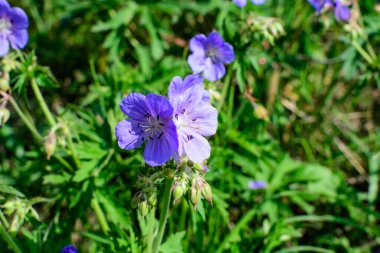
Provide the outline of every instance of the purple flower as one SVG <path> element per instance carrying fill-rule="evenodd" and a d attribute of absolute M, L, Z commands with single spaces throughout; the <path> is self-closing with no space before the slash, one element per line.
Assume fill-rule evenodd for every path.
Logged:
<path fill-rule="evenodd" d="M 12 8 L 6 0 L 0 0 L 0 57 L 5 56 L 9 51 L 10 46 L 15 50 L 24 48 L 27 43 L 28 39 L 28 35 L 27 30 L 29 24 L 27 15 L 25 13 L 21 8 L 15 7 Z"/>
<path fill-rule="evenodd" d="M 334 13 L 337 20 L 345 22 L 349 20 L 350 16 L 350 10 L 348 6 L 343 3 L 339 0 L 334 0 L 336 1 L 330 0 L 308 0 L 311 5 L 315 8 L 318 14 L 319 14 L 326 5 L 332 6 L 334 9 Z"/>
<path fill-rule="evenodd" d="M 247 0 L 233 0 L 233 1 L 236 5 L 240 7 L 244 7 L 247 3 Z M 252 3 L 256 5 L 260 5 L 266 2 L 266 0 L 251 0 Z"/>
<path fill-rule="evenodd" d="M 165 164 L 170 158 L 172 154 L 178 150 L 178 139 L 175 125 L 172 119 L 173 111 L 173 107 L 165 97 L 154 94 L 148 94 L 147 96 L 137 93 L 132 93 L 122 100 L 120 107 L 124 114 L 126 114 L 129 118 L 118 123 L 116 127 L 116 134 L 119 147 L 126 150 L 129 150 L 137 148 L 146 142 L 144 157 L 146 163 L 152 166 L 159 166 Z"/>
<path fill-rule="evenodd" d="M 350 16 L 350 10 L 347 5 L 343 4 L 341 1 L 337 0 L 334 4 L 334 13 L 337 20 L 346 22 L 347 21 L 349 20 Z"/>
<path fill-rule="evenodd" d="M 200 163 L 209 158 L 211 149 L 207 140 L 202 136 L 210 136 L 215 134 L 218 124 L 217 120 L 218 114 L 216 109 L 210 105 L 209 98 L 203 87 L 203 78 L 199 75 L 189 75 L 183 80 L 179 77 L 175 77 L 170 84 L 168 93 L 169 99 L 174 108 L 174 121 L 177 129 L 179 145 L 177 151 L 179 156 L 185 155 L 192 161 L 196 163 Z"/>
<path fill-rule="evenodd" d="M 260 189 L 265 189 L 267 187 L 267 183 L 264 181 L 256 181 L 250 180 L 248 183 L 248 188 L 253 190 Z"/>
<path fill-rule="evenodd" d="M 61 253 L 76 253 L 79 251 L 72 245 L 67 245 L 69 246 L 65 246 L 62 250 Z"/>
<path fill-rule="evenodd" d="M 202 34 L 197 35 L 190 40 L 190 49 L 192 53 L 188 58 L 188 63 L 195 74 L 203 72 L 205 78 L 211 81 L 215 81 L 220 79 L 224 76 L 225 72 L 225 68 L 224 63 L 227 64 L 232 62 L 235 57 L 234 53 L 233 48 L 230 44 L 226 43 L 220 35 L 216 32 L 211 32 L 208 37 Z"/>

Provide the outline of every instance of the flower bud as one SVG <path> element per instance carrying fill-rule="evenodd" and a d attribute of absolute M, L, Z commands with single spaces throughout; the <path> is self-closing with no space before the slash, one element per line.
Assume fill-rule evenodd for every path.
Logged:
<path fill-rule="evenodd" d="M 148 213 L 149 209 L 148 204 L 146 200 L 145 200 L 141 202 L 140 201 L 138 208 L 139 206 L 139 212 L 142 217 L 145 217 Z"/>
<path fill-rule="evenodd" d="M 198 186 L 198 185 L 195 181 L 194 179 L 193 182 L 191 192 L 191 201 L 193 204 L 195 208 L 199 202 L 201 198 L 201 191 Z"/>
<path fill-rule="evenodd" d="M 1 78 L 0 79 L 0 91 L 6 91 L 10 90 L 9 81 L 5 80 Z"/>
<path fill-rule="evenodd" d="M 264 106 L 260 105 L 257 105 L 255 109 L 255 115 L 258 119 L 262 119 L 263 120 L 268 121 L 269 119 L 268 111 L 266 110 Z"/>
<path fill-rule="evenodd" d="M 1 127 L 8 121 L 10 117 L 10 113 L 8 109 L 4 108 L 0 108 L 0 127 Z"/>
<path fill-rule="evenodd" d="M 202 187 L 202 194 L 205 199 L 212 205 L 212 192 L 211 188 L 208 183 L 204 183 L 204 185 Z"/>
<path fill-rule="evenodd" d="M 157 197 L 157 193 L 156 191 L 152 191 L 149 195 L 148 200 L 149 204 L 154 207 L 155 206 L 156 206 L 158 201 Z"/>
<path fill-rule="evenodd" d="M 132 199 L 131 203 L 131 207 L 134 209 L 138 207 L 138 196 L 139 195 L 135 194 Z"/>
<path fill-rule="evenodd" d="M 47 157 L 48 160 L 50 160 L 51 155 L 53 155 L 56 149 L 57 145 L 57 139 L 54 131 L 51 131 L 47 137 L 44 144 Z"/>
<path fill-rule="evenodd" d="M 181 185 L 179 185 L 175 187 L 173 191 L 173 203 L 176 204 L 179 202 L 182 197 L 184 193 L 184 191 Z"/>

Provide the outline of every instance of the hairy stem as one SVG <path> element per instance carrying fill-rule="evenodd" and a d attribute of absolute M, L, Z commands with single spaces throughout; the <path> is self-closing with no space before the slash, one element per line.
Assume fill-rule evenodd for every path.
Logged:
<path fill-rule="evenodd" d="M 31 85 L 34 92 L 37 100 L 46 118 L 51 126 L 55 126 L 56 122 L 48 107 L 36 82 L 35 78 L 32 78 L 31 81 Z"/>
<path fill-rule="evenodd" d="M 165 186 L 163 200 L 163 205 L 160 216 L 159 226 L 157 236 L 154 242 L 153 249 L 152 253 L 158 253 L 160 248 L 163 237 L 164 232 L 167 221 L 169 210 L 171 198 L 171 193 L 172 181 L 171 179 L 167 179 Z"/>
<path fill-rule="evenodd" d="M 154 233 L 155 215 L 155 208 L 153 208 L 150 212 L 148 216 L 148 229 L 147 240 L 147 244 L 146 253 L 152 253 L 153 239 Z"/>

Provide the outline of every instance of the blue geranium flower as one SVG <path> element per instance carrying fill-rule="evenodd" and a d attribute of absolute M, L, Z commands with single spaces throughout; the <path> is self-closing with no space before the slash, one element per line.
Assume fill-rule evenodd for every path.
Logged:
<path fill-rule="evenodd" d="M 225 74 L 225 68 L 224 64 L 228 64 L 234 61 L 235 57 L 233 48 L 230 44 L 226 43 L 220 35 L 216 32 L 211 32 L 208 37 L 202 34 L 197 35 L 190 40 L 190 49 L 192 53 L 188 58 L 188 63 L 195 74 L 203 73 L 205 78 L 211 81 L 215 81 L 221 79 Z"/>
<path fill-rule="evenodd" d="M 169 87 L 168 97 L 170 102 L 174 108 L 174 116 L 173 118 L 176 125 L 179 142 L 178 151 L 179 156 L 185 155 L 192 161 L 196 163 L 201 163 L 210 157 L 210 152 L 211 148 L 207 140 L 204 136 L 210 136 L 215 134 L 218 124 L 218 113 L 216 109 L 210 105 L 210 100 L 209 93 L 204 90 L 203 85 L 203 79 L 200 75 L 194 74 L 196 75 L 189 75 L 183 80 L 179 77 L 175 77 L 172 81 Z"/>
<path fill-rule="evenodd" d="M 9 51 L 10 46 L 15 50 L 24 48 L 28 41 L 28 36 L 27 29 L 29 25 L 28 18 L 24 11 L 20 8 L 16 7 L 11 7 L 8 2 L 4 0 L 0 0 L 0 57 L 6 55 Z"/>
<path fill-rule="evenodd" d="M 62 249 L 61 253 L 76 253 L 79 251 L 72 245 L 68 245 L 66 246 Z"/>
<path fill-rule="evenodd" d="M 137 148 L 146 142 L 144 157 L 146 163 L 152 166 L 159 166 L 164 164 L 169 160 L 173 153 L 177 151 L 178 147 L 178 140 L 176 127 L 172 119 L 173 111 L 173 107 L 165 97 L 154 94 L 148 94 L 147 96 L 137 93 L 132 93 L 122 100 L 120 107 L 124 114 L 126 114 L 129 118 L 118 123 L 116 127 L 116 134 L 119 147 L 126 150 L 129 150 Z"/>
<path fill-rule="evenodd" d="M 247 0 L 233 0 L 233 1 L 236 5 L 240 7 L 244 7 L 247 3 Z M 266 2 L 266 0 L 251 0 L 252 3 L 256 5 L 260 5 Z"/>
<path fill-rule="evenodd" d="M 318 14 L 322 11 L 325 6 L 330 6 L 334 8 L 334 12 L 336 19 L 340 21 L 347 22 L 350 18 L 351 12 L 349 8 L 346 4 L 339 0 L 308 0 L 308 1 L 314 8 L 317 12 Z"/>
<path fill-rule="evenodd" d="M 267 183 L 264 181 L 256 181 L 250 180 L 248 183 L 248 188 L 254 190 L 261 189 L 265 189 L 267 187 Z"/>

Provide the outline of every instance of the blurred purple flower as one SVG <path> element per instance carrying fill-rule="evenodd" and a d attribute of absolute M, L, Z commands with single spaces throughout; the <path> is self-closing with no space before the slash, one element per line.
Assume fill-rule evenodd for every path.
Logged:
<path fill-rule="evenodd" d="M 247 0 L 233 0 L 233 1 L 236 5 L 240 7 L 244 7 L 247 3 Z M 256 5 L 260 5 L 266 2 L 266 0 L 251 0 L 252 3 Z"/>
<path fill-rule="evenodd" d="M 148 94 L 147 96 L 137 93 L 132 93 L 125 98 L 124 98 L 120 105 L 121 109 L 129 118 L 118 123 L 116 127 L 116 134 L 118 141 L 119 147 L 126 150 L 129 150 L 137 148 L 146 142 L 144 157 L 146 163 L 152 166 L 159 166 L 165 164 L 170 158 L 173 152 L 178 151 L 178 139 L 175 125 L 172 119 L 173 111 L 173 107 L 165 97 L 154 94 Z"/>
<path fill-rule="evenodd" d="M 192 161 L 196 163 L 201 163 L 209 157 L 211 148 L 207 140 L 202 136 L 210 136 L 215 134 L 218 124 L 217 120 L 218 114 L 216 109 L 210 105 L 209 98 L 203 87 L 203 78 L 199 75 L 195 74 L 193 75 L 189 75 L 183 80 L 179 77 L 174 77 L 169 87 L 168 97 L 174 108 L 174 121 L 177 127 L 178 138 L 179 142 L 178 151 L 178 156 L 186 155 Z"/>
<path fill-rule="evenodd" d="M 350 16 L 350 10 L 347 5 L 343 4 L 341 1 L 337 0 L 334 4 L 334 13 L 337 20 L 346 22 L 349 20 Z"/>
<path fill-rule="evenodd" d="M 202 72 L 205 78 L 211 81 L 215 81 L 221 79 L 225 74 L 225 68 L 224 64 L 228 64 L 234 61 L 235 57 L 233 48 L 230 44 L 226 43 L 220 35 L 216 32 L 211 32 L 208 37 L 202 34 L 197 35 L 190 40 L 190 49 L 192 53 L 188 58 L 188 63 L 195 74 L 198 74 Z"/>
<path fill-rule="evenodd" d="M 250 180 L 248 183 L 248 188 L 253 190 L 260 189 L 265 189 L 267 187 L 267 183 L 264 181 L 256 181 Z"/>
<path fill-rule="evenodd" d="M 334 9 L 334 13 L 337 20 L 346 22 L 349 20 L 350 16 L 350 12 L 351 12 L 348 6 L 340 1 L 341 0 L 308 0 L 308 1 L 316 10 L 318 14 L 322 11 L 323 8 L 328 5 L 333 7 Z"/>
<path fill-rule="evenodd" d="M 72 245 L 67 245 L 69 246 L 65 246 L 62 250 L 61 253 L 76 253 L 79 251 Z"/>
<path fill-rule="evenodd" d="M 10 46 L 15 50 L 24 48 L 26 45 L 28 40 L 28 36 L 27 29 L 29 25 L 28 18 L 25 12 L 21 8 L 15 7 L 12 8 L 6 0 L 0 0 L 0 57 L 5 56 L 9 51 Z"/>

